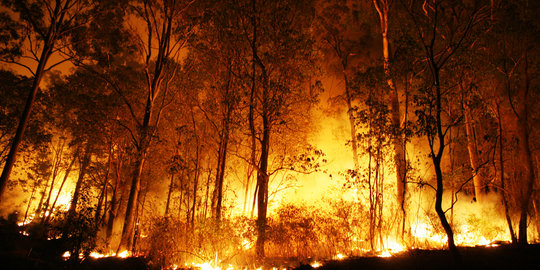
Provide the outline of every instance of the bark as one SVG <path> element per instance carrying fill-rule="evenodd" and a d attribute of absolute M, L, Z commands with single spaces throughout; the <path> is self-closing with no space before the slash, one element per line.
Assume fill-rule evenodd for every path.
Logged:
<path fill-rule="evenodd" d="M 439 79 L 439 72 L 438 68 L 434 62 L 434 58 L 430 57 L 430 64 L 434 81 L 434 85 L 436 93 L 435 98 L 436 119 L 435 120 L 437 133 L 436 134 L 438 142 L 438 148 L 436 153 L 434 147 L 434 138 L 430 143 L 431 155 L 436 175 L 436 194 L 435 209 L 438 216 L 448 238 L 448 247 L 459 267 L 462 265 L 462 260 L 461 255 L 455 244 L 453 231 L 448 221 L 442 208 L 442 204 L 444 188 L 443 181 L 443 175 L 441 165 L 441 160 L 443 156 L 445 145 L 445 136 L 442 127 L 442 121 L 441 114 L 442 110 L 441 101 L 442 97 Z"/>
<path fill-rule="evenodd" d="M 519 114 L 517 122 L 516 134 L 519 140 L 518 144 L 520 160 L 522 161 L 521 183 L 522 183 L 520 190 L 520 215 L 519 226 L 518 243 L 523 246 L 528 244 L 527 233 L 527 223 L 529 207 L 530 207 L 533 188 L 535 178 L 533 161 L 529 141 L 528 118 L 528 113 L 526 104 L 521 104 L 518 114 Z M 521 102 L 526 103 L 527 94 L 527 90 L 521 90 Z"/>
<path fill-rule="evenodd" d="M 58 32 L 60 27 L 62 26 L 66 9 L 70 4 L 70 0 L 67 0 L 63 8 L 58 1 L 53 13 L 53 15 L 45 37 L 38 65 L 35 72 L 29 95 L 26 101 L 25 106 L 14 137 L 11 144 L 10 150 L 6 158 L 5 164 L 1 175 L 0 176 L 0 202 L 1 202 L 14 165 L 19 148 L 25 133 L 39 87 L 41 81 L 46 70 L 45 68 L 55 46 L 55 43 L 58 38 Z"/>
<path fill-rule="evenodd" d="M 170 183 L 167 198 L 165 211 L 164 215 L 166 218 L 169 214 L 170 202 L 173 189 L 174 183 L 174 173 L 171 172 L 170 177 Z"/>
<path fill-rule="evenodd" d="M 501 195 L 505 213 L 505 218 L 507 222 L 512 243 L 517 245 L 517 238 L 513 227 L 512 220 L 510 214 L 508 202 L 508 192 L 505 187 L 505 179 L 504 175 L 505 171 L 503 155 L 503 134 L 502 121 L 500 112 L 499 103 L 496 104 L 498 125 L 499 141 L 499 152 L 500 174 L 500 179 L 501 191 L 502 189 Z"/>
<path fill-rule="evenodd" d="M 265 258 L 265 253 L 264 246 L 266 238 L 267 215 L 268 197 L 268 183 L 269 177 L 267 173 L 269 151 L 270 135 L 269 125 L 267 117 L 263 116 L 263 138 L 261 144 L 260 166 L 257 172 L 257 184 L 259 188 L 257 196 L 258 197 L 257 206 L 257 227 L 258 235 L 256 243 L 256 253 L 259 258 Z"/>
<path fill-rule="evenodd" d="M 106 209 L 107 193 L 107 188 L 109 184 L 110 173 L 112 164 L 113 147 L 112 132 L 111 135 L 109 146 L 107 168 L 101 192 L 96 209 L 95 218 L 96 226 L 99 226 L 102 220 L 103 220 L 101 214 L 101 209 L 104 208 Z M 104 219 L 104 214 L 103 217 Z"/>
<path fill-rule="evenodd" d="M 142 122 L 137 122 L 139 127 L 137 146 L 137 152 L 133 171 L 130 191 L 126 211 L 125 219 L 120 242 L 117 253 L 126 250 L 130 250 L 133 246 L 133 241 L 136 213 L 140 190 L 142 172 L 153 137 L 159 125 L 160 114 L 154 115 L 156 108 L 155 103 L 156 99 L 160 94 L 163 87 L 162 84 L 171 52 L 170 47 L 173 23 L 173 15 L 177 10 L 175 4 L 164 0 L 162 9 L 164 13 L 158 26 L 156 21 L 152 21 L 146 16 L 146 22 L 148 26 L 147 37 L 148 47 L 146 53 L 146 72 L 147 84 L 146 103 L 144 107 L 144 114 Z M 155 39 L 152 26 L 155 26 L 162 31 L 156 34 L 159 36 L 157 48 L 157 55 L 155 61 L 151 61 L 153 48 L 151 40 Z M 144 2 L 145 12 L 154 12 L 151 2 Z"/>
<path fill-rule="evenodd" d="M 133 245 L 133 240 L 135 223 L 136 209 L 138 203 L 140 190 L 141 178 L 144 165 L 146 158 L 146 150 L 141 149 L 138 154 L 136 158 L 135 165 L 135 169 L 132 176 L 131 184 L 126 211 L 125 219 L 120 242 L 117 253 L 123 252 L 125 250 L 130 250 Z"/>
<path fill-rule="evenodd" d="M 106 230 L 106 236 L 107 242 L 109 245 L 112 238 L 115 220 L 118 212 L 120 202 L 117 198 L 119 191 L 121 170 L 122 164 L 121 156 L 117 156 L 117 162 L 115 168 L 115 184 L 113 192 L 111 198 L 109 210 L 108 214 L 108 218 Z"/>
<path fill-rule="evenodd" d="M 229 138 L 230 120 L 232 108 L 228 105 L 226 110 L 226 116 L 223 122 L 223 127 L 221 133 L 220 147 L 219 148 L 218 172 L 216 184 L 217 195 L 216 208 L 216 219 L 218 222 L 221 218 L 221 212 L 223 196 L 223 189 L 224 179 L 227 157 L 227 150 Z"/>
<path fill-rule="evenodd" d="M 192 192 L 193 198 L 191 210 L 191 226 L 192 232 L 194 232 L 195 226 L 195 216 L 196 208 L 197 196 L 198 186 L 200 171 L 200 146 L 199 139 L 197 136 L 196 162 L 196 166 L 194 175 L 194 179 L 193 194 Z"/>
<path fill-rule="evenodd" d="M 350 126 L 351 142 L 353 158 L 354 165 L 354 169 L 357 170 L 359 169 L 358 152 L 358 144 L 356 136 L 357 131 L 356 130 L 354 115 L 352 104 L 352 96 L 348 79 L 345 68 L 344 66 L 344 71 L 345 95 L 347 107 L 347 113 L 349 121 Z"/>
<path fill-rule="evenodd" d="M 475 134 L 472 123 L 471 110 L 466 104 L 463 104 L 464 115 L 465 119 L 465 126 L 467 141 L 467 146 L 471 168 L 472 169 L 473 183 L 476 202 L 480 203 L 484 201 L 484 195 L 482 192 L 482 188 L 485 182 L 485 181 L 482 175 L 479 171 L 480 167 L 480 160 L 477 147 L 477 143 Z"/>
<path fill-rule="evenodd" d="M 55 207 L 58 199 L 61 193 L 65 183 L 67 180 L 73 166 L 78 157 L 78 149 L 77 149 L 74 155 L 72 160 L 68 166 L 68 167 L 66 170 L 64 177 L 60 186 L 57 194 L 50 208 L 52 210 L 54 210 Z M 47 216 L 43 222 L 43 224 L 47 224 L 50 218 L 50 214 L 49 216 Z"/>
<path fill-rule="evenodd" d="M 394 163 L 396 171 L 397 202 L 402 212 L 403 224 L 405 223 L 406 215 L 405 203 L 406 189 L 406 171 L 405 148 L 405 141 L 401 133 L 402 124 L 400 120 L 401 116 L 400 112 L 399 97 L 398 90 L 393 80 L 391 62 L 392 62 L 390 45 L 388 35 L 388 14 L 391 3 L 385 0 L 373 0 L 374 5 L 379 15 L 381 31 L 384 63 L 384 71 L 387 84 L 390 90 L 389 97 L 389 102 L 391 106 L 391 117 L 392 125 L 395 129 L 395 133 L 392 139 L 392 144 L 394 151 Z M 402 229 L 402 234 L 404 233 L 404 229 Z"/>
<path fill-rule="evenodd" d="M 79 175 L 77 180 L 76 185 L 72 198 L 69 210 L 68 211 L 68 220 L 71 220 L 74 216 L 76 212 L 77 206 L 79 201 L 80 193 L 84 180 L 85 175 L 86 177 L 86 171 L 91 159 L 92 151 L 92 146 L 90 142 L 86 143 L 85 151 L 84 155 L 80 161 Z"/>
<path fill-rule="evenodd" d="M 48 215 L 47 216 L 47 212 L 49 209 L 50 202 L 52 195 L 52 194 L 56 180 L 62 158 L 62 154 L 64 146 L 64 142 L 63 140 L 61 145 L 59 141 L 58 148 L 55 153 L 55 160 L 53 168 L 53 171 L 51 179 L 51 183 L 47 197 L 47 198 L 44 203 L 45 203 L 43 210 L 45 214 L 42 221 L 44 221 Z M 52 214 L 52 207 L 50 211 L 49 210 L 49 215 Z"/>

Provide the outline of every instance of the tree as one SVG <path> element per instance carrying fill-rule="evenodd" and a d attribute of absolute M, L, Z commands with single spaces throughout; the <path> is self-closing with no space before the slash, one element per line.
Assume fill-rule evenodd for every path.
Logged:
<path fill-rule="evenodd" d="M 184 11 L 194 2 L 172 1 L 161 1 L 157 3 L 151 1 L 133 2 L 130 6 L 134 13 L 145 25 L 145 33 L 137 36 L 139 51 L 144 60 L 143 64 L 146 83 L 145 88 L 145 102 L 142 119 L 131 112 L 133 120 L 136 124 L 136 131 L 134 141 L 136 148 L 135 161 L 125 219 L 120 244 L 118 250 L 131 250 L 134 231 L 136 208 L 139 198 L 142 172 L 152 140 L 159 126 L 161 114 L 167 103 L 169 84 L 175 76 L 181 51 L 195 25 L 180 21 L 188 19 Z M 132 111 L 132 104 L 126 104 Z M 176 32 L 176 28 L 183 31 Z"/>
<path fill-rule="evenodd" d="M 406 214 L 405 204 L 406 186 L 406 160 L 405 156 L 406 142 L 403 136 L 403 127 L 401 119 L 399 96 L 397 86 L 394 80 L 394 76 L 392 68 L 392 52 L 390 44 L 389 31 L 389 14 L 393 1 L 391 0 L 372 0 L 379 16 L 382 40 L 383 54 L 384 71 L 386 82 L 390 90 L 388 97 L 388 102 L 391 106 L 391 120 L 394 128 L 392 141 L 394 150 L 394 160 L 396 171 L 397 202 L 401 209 L 403 217 L 402 233 L 404 231 L 404 227 Z"/>
<path fill-rule="evenodd" d="M 279 130 L 279 126 L 285 124 L 293 110 L 293 106 L 300 106 L 305 96 L 303 90 L 306 84 L 311 82 L 304 79 L 309 71 L 308 67 L 311 56 L 311 43 L 307 32 L 312 16 L 312 1 L 295 1 L 294 4 L 288 1 L 280 1 L 260 2 L 256 0 L 252 0 L 243 6 L 247 21 L 244 26 L 248 29 L 245 34 L 251 51 L 252 62 L 250 78 L 249 107 L 248 118 L 252 151 L 250 162 L 257 172 L 256 192 L 257 202 L 257 239 L 255 247 L 258 259 L 265 258 L 264 245 L 266 238 L 267 214 L 269 193 L 269 158 L 271 153 L 270 149 L 272 134 Z M 260 156 L 256 158 L 257 151 Z"/>
<path fill-rule="evenodd" d="M 427 68 L 425 75 L 425 85 L 417 99 L 419 108 L 416 112 L 418 118 L 419 134 L 424 135 L 427 139 L 430 151 L 429 155 L 433 163 L 436 178 L 435 197 L 435 210 L 448 238 L 448 247 L 458 264 L 461 264 L 461 257 L 454 241 L 454 232 L 446 217 L 446 212 L 442 207 L 444 187 L 444 177 L 441 163 L 446 145 L 445 139 L 448 131 L 455 123 L 456 119 L 450 119 L 448 124 L 443 115 L 443 103 L 448 92 L 448 82 L 444 81 L 447 72 L 446 67 L 458 51 L 472 42 L 471 34 L 474 27 L 486 17 L 486 6 L 481 3 L 475 3 L 471 7 L 462 2 L 455 6 L 443 1 L 434 0 L 422 2 L 410 1 L 402 4 L 412 21 L 416 31 L 418 46 L 424 49 L 422 58 L 426 62 Z"/>
<path fill-rule="evenodd" d="M 2 44 L 2 50 L 1 61 L 23 67 L 32 74 L 32 86 L 11 145 L 0 179 L 0 199 L 9 180 L 19 147 L 23 139 L 41 81 L 45 73 L 68 59 L 61 60 L 51 65 L 49 62 L 50 56 L 70 45 L 63 42 L 74 28 L 83 23 L 86 18 L 82 15 L 89 5 L 87 1 L 67 0 L 51 1 L 5 1 L 6 6 L 20 17 L 20 23 L 15 22 L 8 14 L 2 13 L 2 22 L 9 31 L 9 36 Z M 35 67 L 29 66 L 19 59 L 28 60 L 38 65 Z M 16 47 L 24 44 L 26 48 L 25 52 Z"/>

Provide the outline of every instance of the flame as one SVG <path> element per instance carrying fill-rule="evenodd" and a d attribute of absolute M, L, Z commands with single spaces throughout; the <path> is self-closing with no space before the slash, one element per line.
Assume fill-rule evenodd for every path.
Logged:
<path fill-rule="evenodd" d="M 320 262 L 316 261 L 312 262 L 310 265 L 312 266 L 310 267 L 317 268 L 322 266 L 322 264 Z"/>

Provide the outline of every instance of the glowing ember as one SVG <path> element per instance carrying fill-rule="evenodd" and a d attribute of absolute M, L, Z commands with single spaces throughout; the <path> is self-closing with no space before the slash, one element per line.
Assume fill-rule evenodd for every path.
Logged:
<path fill-rule="evenodd" d="M 340 260 L 342 260 L 346 258 L 346 256 L 342 254 L 337 254 L 335 257 L 335 259 Z"/>
<path fill-rule="evenodd" d="M 126 258 L 130 256 L 131 256 L 130 252 L 126 250 L 124 251 L 123 251 L 116 255 L 118 257 L 122 258 Z"/>
<path fill-rule="evenodd" d="M 320 267 L 321 266 L 323 265 L 317 261 L 315 261 L 311 263 L 311 267 L 316 268 Z"/>
<path fill-rule="evenodd" d="M 380 255 L 379 253 L 378 257 L 390 257 L 393 255 L 387 250 L 383 251 Z"/>

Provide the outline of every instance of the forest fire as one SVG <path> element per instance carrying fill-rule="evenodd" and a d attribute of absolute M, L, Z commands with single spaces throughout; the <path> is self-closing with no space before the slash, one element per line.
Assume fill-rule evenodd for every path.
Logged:
<path fill-rule="evenodd" d="M 525 263 L 535 257 L 540 241 L 540 194 L 539 190 L 540 116 L 539 72 L 540 24 L 535 17 L 540 11 L 540 4 L 533 1 L 349 0 L 125 0 L 31 0 L 0 2 L 0 256 L 19 270 L 32 265 L 49 269 L 97 269 L 99 264 L 121 265 L 125 268 L 224 270 L 314 268 L 350 269 L 348 263 L 419 265 L 425 261 L 454 266 L 488 261 L 494 265 L 514 255 Z"/>

